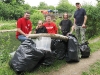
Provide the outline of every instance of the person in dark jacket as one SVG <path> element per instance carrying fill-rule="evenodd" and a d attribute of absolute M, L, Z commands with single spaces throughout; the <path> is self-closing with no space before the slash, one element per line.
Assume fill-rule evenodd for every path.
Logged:
<path fill-rule="evenodd" d="M 39 20 L 35 30 L 34 32 L 35 34 L 42 33 L 48 33 L 46 28 L 47 27 L 43 26 L 43 24 L 42 20 Z"/>
<path fill-rule="evenodd" d="M 68 19 L 68 14 L 66 13 L 64 13 L 63 18 L 64 19 L 60 22 L 59 27 L 61 29 L 62 35 L 66 36 L 67 35 L 70 33 L 71 35 L 73 31 L 74 30 L 72 24 L 71 20 Z"/>

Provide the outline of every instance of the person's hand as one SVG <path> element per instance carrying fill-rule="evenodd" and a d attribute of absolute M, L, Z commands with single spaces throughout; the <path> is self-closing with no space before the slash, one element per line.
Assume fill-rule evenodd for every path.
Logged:
<path fill-rule="evenodd" d="M 25 35 L 28 39 L 29 35 L 29 34 L 25 34 Z"/>
<path fill-rule="evenodd" d="M 83 23 L 82 28 L 86 28 L 86 25 L 84 24 Z"/>
<path fill-rule="evenodd" d="M 69 32 L 69 34 L 68 32 L 66 36 L 70 36 L 68 35 L 73 33 Z"/>
<path fill-rule="evenodd" d="M 40 28 L 38 27 L 40 26 L 36 26 L 36 29 Z"/>
<path fill-rule="evenodd" d="M 36 31 L 34 31 L 34 34 L 36 34 Z"/>
<path fill-rule="evenodd" d="M 76 25 L 73 25 L 72 28 L 75 29 Z"/>

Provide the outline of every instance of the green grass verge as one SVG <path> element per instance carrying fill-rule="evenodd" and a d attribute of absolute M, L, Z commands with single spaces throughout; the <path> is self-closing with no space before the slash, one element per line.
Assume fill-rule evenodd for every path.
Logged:
<path fill-rule="evenodd" d="M 12 21 L 0 21 L 0 30 L 7 30 L 16 29 L 16 22 L 18 21 L 14 20 L 10 20 Z M 32 28 L 33 30 L 37 27 L 33 25 Z"/>
<path fill-rule="evenodd" d="M 10 69 L 9 64 L 8 66 L 9 59 L 10 61 L 9 53 L 10 53 L 16 50 L 20 44 L 20 43 L 15 37 L 15 32 L 8 32 L 10 33 L 7 32 L 5 33 L 0 33 L 0 75 L 15 75 L 14 71 Z M 59 69 L 66 64 L 65 60 L 57 60 L 50 66 L 41 66 L 32 73 L 27 73 L 24 75 L 40 75 L 42 73 L 47 73 L 51 71 L 55 71 Z M 90 44 L 89 45 L 91 49 L 91 52 L 94 52 L 99 49 L 100 42 L 99 44 L 100 41 Z"/>
<path fill-rule="evenodd" d="M 6 30 L 11 29 L 15 29 L 16 27 L 16 21 L 14 20 L 10 20 L 12 21 L 0 21 L 0 30 L 1 30 L 8 29 Z"/>
<path fill-rule="evenodd" d="M 82 75 L 100 75 L 100 61 L 97 61 L 97 62 L 90 66 L 90 68 L 87 72 L 83 72 Z"/>
<path fill-rule="evenodd" d="M 91 49 L 91 53 L 92 53 L 100 49 L 100 40 L 96 41 L 98 42 L 90 43 L 89 46 Z"/>

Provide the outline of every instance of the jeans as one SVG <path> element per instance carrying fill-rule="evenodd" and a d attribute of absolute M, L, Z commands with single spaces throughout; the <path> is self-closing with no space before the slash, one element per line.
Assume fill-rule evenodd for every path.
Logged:
<path fill-rule="evenodd" d="M 19 41 L 23 42 L 27 39 L 29 39 L 27 37 L 23 35 L 19 35 L 18 38 Z"/>
<path fill-rule="evenodd" d="M 85 34 L 86 28 L 82 28 L 82 26 L 77 26 L 77 24 L 75 28 L 76 36 L 79 42 L 84 43 L 86 41 Z"/>

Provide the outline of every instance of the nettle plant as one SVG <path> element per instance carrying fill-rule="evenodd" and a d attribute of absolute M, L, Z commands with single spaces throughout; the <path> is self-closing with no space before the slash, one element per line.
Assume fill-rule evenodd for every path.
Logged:
<path fill-rule="evenodd" d="M 9 58 L 9 54 L 10 50 L 9 51 L 10 42 L 10 38 L 9 34 L 2 34 L 4 35 L 0 34 L 0 38 L 1 36 L 0 41 L 0 63 L 4 63 L 8 62 Z M 1 67 L 3 64 L 0 64 Z M 7 37 L 7 38 L 6 39 L 6 37 Z"/>

